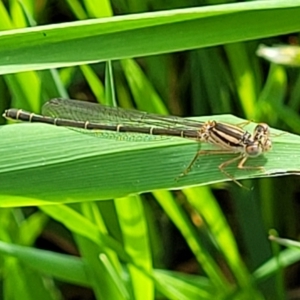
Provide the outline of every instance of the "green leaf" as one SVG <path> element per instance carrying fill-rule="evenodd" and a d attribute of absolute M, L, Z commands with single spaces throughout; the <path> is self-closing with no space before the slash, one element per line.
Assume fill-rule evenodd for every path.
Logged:
<path fill-rule="evenodd" d="M 130 255 L 135 264 L 142 267 L 145 270 L 150 273 L 152 272 L 152 263 L 153 265 L 151 254 L 147 226 L 141 199 L 137 195 L 121 198 L 115 200 L 115 205 L 120 225 L 120 229 L 122 232 L 124 248 L 127 254 Z M 131 280 L 134 297 L 137 300 L 142 299 L 144 300 L 153 299 L 154 291 L 153 281 L 142 273 L 141 271 L 132 266 L 128 266 L 128 270 Z"/>
<path fill-rule="evenodd" d="M 63 203 L 87 200 L 100 200 L 125 196 L 134 193 L 139 193 L 157 189 L 178 189 L 184 187 L 209 184 L 229 180 L 218 168 L 220 164 L 234 157 L 239 154 L 224 154 L 204 155 L 198 158 L 191 171 L 186 176 L 178 177 L 186 168 L 199 149 L 204 150 L 218 149 L 212 145 L 202 144 L 189 139 L 177 138 L 157 137 L 146 135 L 101 132 L 86 134 L 70 129 L 41 124 L 17 124 L 1 127 L 0 136 L 3 146 L 0 151 L 0 179 L 1 185 L 0 206 L 39 205 L 53 203 Z M 300 170 L 300 140 L 298 136 L 287 133 L 279 135 L 279 131 L 272 129 L 273 137 L 273 150 L 261 156 L 247 160 L 246 165 L 257 166 L 264 166 L 265 172 L 258 170 L 238 170 L 235 163 L 230 165 L 225 169 L 238 180 L 242 179 L 284 175 L 293 173 L 298 174 Z M 210 119 L 222 120 L 234 124 L 241 123 L 241 119 L 228 115 L 197 118 L 200 122 Z M 251 124 L 249 129 L 255 125 Z"/>
<path fill-rule="evenodd" d="M 55 277 L 65 281 L 88 286 L 90 284 L 86 278 L 85 269 L 85 265 L 80 258 L 62 254 L 52 252 L 43 250 L 39 250 L 32 248 L 11 244 L 5 243 L 0 241 L 0 253 L 6 255 L 12 256 L 16 258 L 21 262 L 25 264 L 31 268 L 40 272 L 50 274 Z"/>
<path fill-rule="evenodd" d="M 0 242 L 0 253 L 17 258 L 21 262 L 29 269 L 48 275 L 63 281 L 88 287 L 92 287 L 91 274 L 87 274 L 88 267 L 90 272 L 100 272 L 101 268 L 95 268 L 99 263 L 99 249 L 93 247 L 90 252 L 95 254 L 91 261 L 95 261 L 93 265 L 88 266 L 88 262 L 83 261 L 83 259 L 64 254 L 60 254 L 48 251 L 21 246 Z M 207 278 L 198 276 L 182 274 L 176 272 L 154 269 L 152 277 L 158 291 L 164 295 L 168 295 L 170 299 L 199 299 L 199 294 L 204 299 L 211 299 L 211 296 L 216 294 L 216 289 Z M 101 290 L 108 293 L 116 293 L 116 288 L 110 292 L 107 288 Z M 101 263 L 104 261 L 103 254 L 100 254 Z M 128 275 L 126 268 L 123 268 L 126 277 Z M 98 278 L 102 278 L 104 273 L 100 274 Z M 110 275 L 107 279 L 111 280 L 113 279 Z M 24 285 L 25 280 L 19 282 Z M 92 279 L 97 280 L 97 276 Z"/>
<path fill-rule="evenodd" d="M 148 13 L 80 21 L 5 31 L 0 33 L 0 74 L 76 65 L 101 61 L 151 55 L 175 51 L 179 51 L 254 39 L 276 35 L 296 32 L 300 30 L 298 19 L 300 11 L 300 0 L 284 1 L 256 1 L 241 3 L 208 6 L 197 8 L 180 9 Z"/>

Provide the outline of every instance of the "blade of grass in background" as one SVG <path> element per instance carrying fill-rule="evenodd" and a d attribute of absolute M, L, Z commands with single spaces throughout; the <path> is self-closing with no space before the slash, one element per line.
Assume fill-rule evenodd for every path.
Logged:
<path fill-rule="evenodd" d="M 178 10 L 141 14 L 75 22 L 55 25 L 40 26 L 34 28 L 5 31 L 0 34 L 0 73 L 3 74 L 20 71 L 62 67 L 87 63 L 150 55 L 198 48 L 265 37 L 277 34 L 284 34 L 299 31 L 300 26 L 296 19 L 300 11 L 299 0 L 292 1 L 282 1 L 262 2 L 258 1 Z M 85 49 L 80 51 L 74 51 L 74 49 Z M 243 24 L 243 26 L 236 26 L 236 24 Z M 258 26 L 257 19 L 261 21 Z"/>

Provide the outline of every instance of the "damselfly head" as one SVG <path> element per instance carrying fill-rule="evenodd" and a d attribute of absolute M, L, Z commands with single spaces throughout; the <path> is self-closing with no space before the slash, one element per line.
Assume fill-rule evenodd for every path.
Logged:
<path fill-rule="evenodd" d="M 253 139 L 258 142 L 262 150 L 262 152 L 266 152 L 270 151 L 272 147 L 272 143 L 270 137 L 270 130 L 268 125 L 264 123 L 261 123 L 257 125 L 254 131 Z"/>

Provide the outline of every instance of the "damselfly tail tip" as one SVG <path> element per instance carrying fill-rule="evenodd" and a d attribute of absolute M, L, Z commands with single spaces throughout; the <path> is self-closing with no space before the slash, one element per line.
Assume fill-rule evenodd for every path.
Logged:
<path fill-rule="evenodd" d="M 8 119 L 8 110 L 5 110 L 3 114 L 2 113 L 2 117 L 5 117 L 3 118 Z"/>

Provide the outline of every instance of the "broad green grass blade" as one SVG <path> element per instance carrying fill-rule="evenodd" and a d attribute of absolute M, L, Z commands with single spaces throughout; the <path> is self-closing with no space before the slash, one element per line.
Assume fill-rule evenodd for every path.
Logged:
<path fill-rule="evenodd" d="M 99 224 L 95 225 L 95 221 L 87 219 L 87 217 L 83 216 L 76 211 L 65 205 L 48 205 L 46 206 L 42 206 L 40 209 L 53 218 L 61 223 L 73 233 L 77 236 L 82 236 L 86 240 L 91 242 L 97 246 L 100 252 L 104 252 L 109 257 L 110 261 L 114 266 L 114 268 L 120 270 L 120 265 L 117 256 L 124 262 L 131 263 L 131 258 L 127 254 L 124 249 L 123 245 L 105 232 L 103 228 L 99 228 Z M 62 213 L 59 212 L 62 210 Z"/>
<path fill-rule="evenodd" d="M 205 155 L 200 157 L 193 167 L 190 173 L 185 176 L 178 178 L 188 165 L 198 150 L 216 149 L 215 147 L 186 139 L 157 137 L 145 135 L 135 136 L 128 134 L 106 134 L 111 138 L 103 138 L 104 133 L 85 134 L 66 128 L 58 128 L 53 126 L 40 124 L 18 124 L 7 126 L 1 126 L 0 137 L 4 146 L 0 151 L 0 162 L 1 166 L 0 177 L 1 187 L 0 206 L 40 205 L 53 202 L 62 203 L 89 200 L 99 200 L 120 197 L 134 193 L 139 193 L 156 189 L 178 189 L 184 187 L 209 184 L 229 180 L 217 167 L 222 163 L 237 155 Z M 278 136 L 279 131 L 271 130 L 276 134 L 273 138 L 274 149 L 265 155 L 247 161 L 247 165 L 264 166 L 265 172 L 257 170 L 238 170 L 234 163 L 225 169 L 238 180 L 248 178 L 275 176 L 290 174 L 299 174 L 300 168 L 299 152 L 300 146 L 300 140 L 298 136 L 286 133 Z M 221 116 L 196 118 L 203 121 L 209 119 L 223 120 L 234 124 L 241 123 L 241 119 L 225 115 Z"/>
<path fill-rule="evenodd" d="M 104 104 L 112 106 L 117 106 L 117 103 L 115 91 L 114 76 L 113 72 L 112 63 L 111 61 L 107 61 L 106 63 L 105 74 L 105 98 L 105 102 Z"/>
<path fill-rule="evenodd" d="M 219 47 L 214 47 L 210 48 L 205 48 L 190 52 L 189 55 L 189 63 L 188 74 L 191 74 L 191 88 L 192 98 L 188 101 L 191 101 L 193 110 L 198 112 L 202 115 L 211 114 L 218 114 L 233 110 L 234 102 L 234 98 L 231 96 L 234 94 L 231 79 L 232 77 L 221 55 L 222 49 Z M 202 99 L 208 99 L 208 101 L 202 101 Z M 180 94 L 180 87 L 178 91 Z"/>
<path fill-rule="evenodd" d="M 161 114 L 168 114 L 168 111 L 161 98 L 157 93 L 154 88 L 152 84 L 145 75 L 137 63 L 133 60 L 128 59 L 121 61 L 124 72 L 124 74 L 127 80 L 134 99 L 137 106 L 140 110 L 144 110 L 146 111 L 153 112 Z"/>
<path fill-rule="evenodd" d="M 23 264 L 31 269 L 51 276 L 62 281 L 80 285 L 82 286 L 91 287 L 91 282 L 86 272 L 87 264 L 80 258 L 48 251 L 21 246 L 0 242 L 0 253 L 17 258 Z M 167 296 L 171 299 L 199 299 L 199 295 L 201 295 L 203 299 L 210 299 L 218 294 L 215 288 L 208 279 L 204 277 L 182 274 L 170 271 L 155 269 L 157 270 L 153 270 L 153 279 L 159 292 Z M 123 272 L 127 272 L 125 268 Z"/>
<path fill-rule="evenodd" d="M 34 111 L 38 111 L 41 104 L 41 99 L 48 99 L 59 95 L 63 96 L 63 95 L 67 96 L 67 94 L 59 79 L 56 71 L 52 69 L 52 70 L 45 71 L 38 73 L 31 71 L 12 75 L 10 74 L 3 77 L 10 91 L 12 98 L 12 103 L 17 106 L 21 105 L 25 108 Z M 10 9 L 11 11 L 11 16 L 14 21 L 10 21 L 16 25 L 14 26 L 22 27 L 26 26 L 23 14 L 26 10 L 25 5 L 21 6 L 17 1 L 12 1 Z M 0 29 L 6 29 L 8 24 L 4 20 L 11 17 L 4 8 L 0 6 Z M 28 1 L 27 6 L 32 7 Z M 29 19 L 33 17 L 29 16 L 25 17 Z"/>
<path fill-rule="evenodd" d="M 43 231 L 45 226 L 49 220 L 48 216 L 43 213 L 39 211 L 36 212 L 25 219 L 23 221 L 19 227 L 19 232 L 18 243 L 22 244 L 23 245 L 28 245 L 32 246 L 36 240 L 41 234 Z"/>
<path fill-rule="evenodd" d="M 7 12 L 7 11 L 3 2 L 0 2 L 0 11 L 1 21 L 0 25 L 1 30 L 5 30 L 13 28 L 13 25 L 10 17 Z"/>
<path fill-rule="evenodd" d="M 15 260 L 9 259 L 11 260 L 6 260 L 7 272 L 5 280 L 3 284 L 3 299 L 21 299 L 25 300 L 38 299 L 52 300 L 50 290 L 54 291 L 56 288 L 53 286 L 47 288 L 44 283 L 44 280 L 41 275 L 33 271 L 32 269 L 25 267 L 21 264 L 20 264 Z"/>
<path fill-rule="evenodd" d="M 108 260 L 104 249 L 99 248 L 98 245 L 80 235 L 75 235 L 75 239 L 79 248 L 80 253 L 83 258 L 86 265 L 85 271 L 89 279 L 89 282 L 92 287 L 94 292 L 97 299 L 110 299 L 123 300 L 129 299 L 129 295 L 124 281 L 120 278 L 120 274 L 117 273 L 115 269 L 111 264 L 110 260 Z M 98 285 L 100 281 L 102 284 Z"/>
<path fill-rule="evenodd" d="M 218 204 L 211 191 L 202 187 L 200 188 L 186 189 L 183 192 L 187 197 L 189 201 L 197 210 L 201 215 L 205 221 L 211 232 L 215 242 L 222 253 L 231 271 L 235 277 L 240 287 L 246 288 L 249 284 L 249 275 L 244 265 L 243 264 L 242 259 L 238 251 L 237 245 L 234 239 L 233 233 L 230 228 Z"/>
<path fill-rule="evenodd" d="M 180 206 L 177 201 L 173 198 L 170 192 L 166 191 L 155 191 L 153 194 L 155 195 L 156 199 L 159 203 L 165 210 L 169 217 L 179 230 L 186 241 L 198 262 L 202 267 L 204 272 L 205 272 L 215 286 L 219 286 L 224 291 L 229 288 L 227 280 L 209 252 L 207 250 L 203 241 L 199 238 L 199 234 L 196 229 L 191 222 L 184 211 Z"/>
<path fill-rule="evenodd" d="M 112 11 L 111 4 L 109 0 L 100 0 L 96 2 L 97 1 L 91 0 L 84 0 L 84 3 L 89 16 L 94 17 L 101 17 L 110 16 L 112 15 Z"/>
<path fill-rule="evenodd" d="M 300 0 L 292 1 L 254 1 L 250 2 L 165 11 L 80 21 L 55 25 L 40 26 L 32 28 L 5 31 L 0 33 L 0 74 L 32 70 L 61 67 L 102 61 L 141 56 L 191 49 L 260 38 L 300 31 L 300 26 L 298 19 L 300 8 Z"/>
<path fill-rule="evenodd" d="M 24 263 L 34 269 L 39 271 L 46 270 L 50 274 L 61 280 L 65 280 L 71 282 L 75 284 L 88 285 L 88 281 L 86 279 L 86 275 L 84 271 L 85 265 L 80 258 L 57 253 L 48 251 L 44 251 L 22 246 L 0 242 L 0 253 L 5 255 L 9 255 L 17 258 L 20 262 Z"/>
<path fill-rule="evenodd" d="M 98 244 L 103 245 L 100 243 L 100 236 L 108 235 L 109 228 L 107 228 L 110 224 L 107 225 L 103 217 L 104 216 L 110 220 L 113 225 L 117 226 L 115 219 L 115 214 L 113 220 L 111 220 L 111 213 L 107 210 L 103 212 L 95 202 L 84 202 L 80 204 L 80 205 L 83 216 L 90 222 L 86 222 L 91 229 L 95 232 L 98 237 L 98 232 L 100 232 L 99 239 L 94 240 L 93 232 L 90 232 L 88 237 L 84 231 L 84 235 L 88 239 L 93 241 Z M 105 252 L 111 262 L 114 266 L 114 268 L 120 272 L 122 267 L 121 268 L 120 262 L 118 258 L 118 254 L 114 249 L 110 249 L 107 246 Z M 76 214 L 73 214 L 74 218 L 73 219 L 73 224 L 69 224 L 74 227 L 69 229 L 73 232 L 73 228 L 77 227 L 76 221 Z M 72 215 L 72 210 L 68 208 L 68 210 Z M 55 211 L 51 211 L 52 215 L 55 214 Z M 63 219 L 61 219 L 62 223 L 65 224 Z M 86 232 L 89 231 L 89 228 L 86 228 Z M 82 216 L 78 213 L 78 218 Z M 45 208 L 44 205 L 41 209 Z M 96 226 L 97 230 L 94 230 Z M 82 232 L 78 234 L 82 235 Z M 113 241 L 116 243 L 118 242 Z"/>
<path fill-rule="evenodd" d="M 270 66 L 269 74 L 263 89 L 260 93 L 257 101 L 256 110 L 256 115 L 259 119 L 263 119 L 267 122 L 271 124 L 275 124 L 278 118 L 282 118 L 286 124 L 291 126 L 297 133 L 297 129 L 299 126 L 300 119 L 298 115 L 284 102 L 286 97 L 288 84 L 287 72 L 288 71 L 281 66 L 274 64 Z M 287 112 L 290 111 L 290 114 Z M 296 125 L 298 122 L 298 126 Z"/>
<path fill-rule="evenodd" d="M 275 274 L 278 270 L 278 259 L 282 268 L 284 268 L 293 264 L 300 261 L 300 253 L 299 249 L 295 249 L 292 248 L 288 249 L 282 250 L 278 258 L 276 257 L 273 257 L 258 268 L 253 274 L 253 279 L 257 282 L 259 283 L 269 278 Z"/>
<path fill-rule="evenodd" d="M 5 81 L 11 92 L 13 97 L 13 105 L 19 106 L 20 105 L 26 109 L 33 111 L 38 111 L 41 105 L 40 101 L 41 87 L 41 82 L 39 78 L 33 70 L 32 72 L 21 73 L 17 74 L 9 74 L 4 77 Z M 26 105 L 23 104 L 26 103 Z"/>
<path fill-rule="evenodd" d="M 97 75 L 89 65 L 81 65 L 80 68 L 88 84 L 94 95 L 98 101 L 98 102 L 103 104 L 103 99 L 104 101 L 105 97 L 104 87 L 101 81 L 98 77 Z"/>
<path fill-rule="evenodd" d="M 254 115 L 256 99 L 256 94 L 255 77 L 253 68 L 251 68 L 251 63 L 250 58 L 246 50 L 246 45 L 242 43 L 234 43 L 224 46 L 225 50 L 227 54 L 233 78 L 233 82 L 235 82 L 236 86 L 236 90 L 239 95 L 240 103 L 242 106 L 245 117 L 249 119 L 253 119 Z"/>
<path fill-rule="evenodd" d="M 18 1 L 10 1 L 10 6 L 9 8 L 12 21 L 13 22 L 15 27 L 17 28 L 21 28 L 26 27 L 27 19 L 25 15 L 23 10 L 22 5 L 19 5 Z"/>
<path fill-rule="evenodd" d="M 115 200 L 115 205 L 123 240 L 124 248 L 127 254 L 131 256 L 132 261 L 137 265 L 141 266 L 145 270 L 151 274 L 152 272 L 152 261 L 151 252 L 148 229 L 147 228 L 146 220 L 141 198 L 136 195 L 120 198 Z M 151 300 L 154 296 L 154 289 L 153 282 L 150 278 L 146 277 L 143 273 L 132 266 L 128 266 L 128 270 L 135 300 Z"/>
<path fill-rule="evenodd" d="M 215 288 L 208 279 L 204 277 L 188 275 L 186 274 L 163 270 L 156 270 L 155 275 L 158 281 L 163 282 L 165 286 L 176 286 L 179 292 L 178 299 L 201 299 L 205 300 L 212 299 L 212 295 L 216 296 L 216 292 Z"/>
<path fill-rule="evenodd" d="M 88 17 L 86 12 L 82 6 L 82 5 L 79 0 L 67 0 L 64 2 L 68 3 L 69 6 L 75 16 L 80 20 L 87 19 Z"/>

